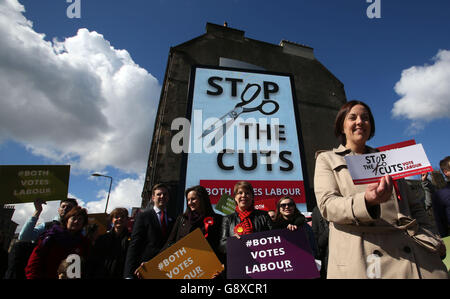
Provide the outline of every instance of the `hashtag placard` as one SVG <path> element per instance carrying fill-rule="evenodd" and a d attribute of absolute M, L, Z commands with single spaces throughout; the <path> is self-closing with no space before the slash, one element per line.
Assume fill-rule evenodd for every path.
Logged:
<path fill-rule="evenodd" d="M 70 172 L 70 165 L 0 165 L 0 204 L 13 204 L 31 202 L 38 198 L 48 201 L 59 200 L 67 198 Z"/>
<path fill-rule="evenodd" d="M 229 237 L 227 241 L 227 278 L 232 279 L 295 279 L 316 278 L 320 276 L 315 263 L 305 232 L 302 227 L 295 231 L 290 231 L 286 229 L 263 232 L 240 236 L 242 238 Z"/>
<path fill-rule="evenodd" d="M 222 265 L 215 254 L 199 228 L 198 228 L 164 251 L 159 254 L 151 260 L 145 263 L 138 269 L 141 275 L 145 279 L 211 279 L 214 274 L 223 270 Z"/>

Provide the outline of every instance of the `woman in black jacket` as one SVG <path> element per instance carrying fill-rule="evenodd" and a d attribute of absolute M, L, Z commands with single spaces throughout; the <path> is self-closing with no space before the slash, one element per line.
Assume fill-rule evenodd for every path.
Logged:
<path fill-rule="evenodd" d="M 307 224 L 305 220 L 305 216 L 299 211 L 293 199 L 287 196 L 280 199 L 277 203 L 276 208 L 276 214 L 273 226 L 274 229 L 281 229 L 286 228 L 292 231 L 299 229 L 303 229 L 305 233 L 310 246 L 314 257 L 318 258 L 317 250 L 317 246 L 312 228 Z"/>
<path fill-rule="evenodd" d="M 250 183 L 245 181 L 241 181 L 235 184 L 233 193 L 236 204 L 235 213 L 225 216 L 222 227 L 222 234 L 220 248 L 225 254 L 226 250 L 226 242 L 229 237 L 235 237 L 240 238 L 240 236 L 256 232 L 266 231 L 272 229 L 272 220 L 266 211 L 258 210 L 254 209 L 254 190 Z"/>
<path fill-rule="evenodd" d="M 206 239 L 214 251 L 221 262 L 225 259 L 218 249 L 219 248 L 220 232 L 222 221 L 222 216 L 214 212 L 213 210 L 207 190 L 203 187 L 198 185 L 188 188 L 185 192 L 187 203 L 187 208 L 185 212 L 177 218 L 173 228 L 165 245 L 161 251 L 163 251 L 196 229 L 200 228 Z"/>
<path fill-rule="evenodd" d="M 124 208 L 115 208 L 110 215 L 110 219 L 112 226 L 111 230 L 97 238 L 92 251 L 88 259 L 87 266 L 87 277 L 92 279 L 96 278 L 105 279 L 119 279 L 123 277 L 123 273 L 127 250 L 129 245 L 130 237 L 130 233 L 128 230 L 128 210 Z"/>

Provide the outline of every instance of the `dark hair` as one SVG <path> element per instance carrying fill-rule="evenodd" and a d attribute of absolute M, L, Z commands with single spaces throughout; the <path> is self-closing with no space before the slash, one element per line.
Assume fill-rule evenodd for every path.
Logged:
<path fill-rule="evenodd" d="M 115 215 L 120 215 L 124 217 L 124 218 L 128 218 L 128 210 L 125 208 L 118 207 L 118 208 L 113 209 L 109 215 L 109 220 L 111 223 L 112 219 L 113 218 L 117 216 Z"/>
<path fill-rule="evenodd" d="M 440 161 L 440 164 L 439 164 L 442 171 L 443 172 L 445 170 L 449 171 L 450 169 L 450 156 L 448 156 L 446 157 Z"/>
<path fill-rule="evenodd" d="M 63 227 L 66 227 L 69 219 L 74 216 L 76 216 L 80 215 L 83 219 L 83 227 L 87 225 L 88 223 L 88 217 L 87 210 L 79 206 L 75 206 L 66 214 L 62 220 Z"/>
<path fill-rule="evenodd" d="M 196 192 L 196 193 L 200 200 L 200 208 L 202 213 L 206 216 L 211 216 L 215 214 L 213 210 L 207 190 L 202 186 L 198 185 L 186 189 L 185 194 L 186 201 L 189 193 L 193 191 Z M 186 216 L 188 216 L 189 208 L 189 206 L 184 214 Z"/>
<path fill-rule="evenodd" d="M 60 201 L 60 205 L 61 207 L 62 203 L 66 202 L 71 203 L 75 206 L 78 206 L 77 200 L 74 198 L 65 198 L 67 199 L 63 199 Z"/>
<path fill-rule="evenodd" d="M 341 107 L 336 117 L 334 127 L 334 131 L 335 135 L 343 145 L 346 145 L 346 137 L 343 131 L 343 127 L 345 118 L 352 108 L 357 105 L 361 105 L 365 107 L 368 112 L 369 116 L 369 120 L 371 125 L 371 129 L 369 137 L 370 140 L 374 136 L 375 132 L 375 123 L 373 115 L 368 105 L 363 102 L 355 100 L 351 100 L 353 101 L 348 102 Z"/>
<path fill-rule="evenodd" d="M 169 190 L 169 189 L 167 185 L 163 183 L 158 183 L 154 185 L 151 190 L 151 195 L 153 196 L 155 191 L 158 189 L 160 189 L 165 188 L 168 192 Z"/>
<path fill-rule="evenodd" d="M 276 213 L 275 220 L 273 221 L 277 222 L 281 220 L 282 216 L 280 212 L 281 202 L 286 199 L 287 199 L 291 200 L 294 204 L 294 211 L 293 216 L 296 216 L 302 213 L 298 210 L 298 209 L 296 205 L 294 200 L 291 197 L 287 196 L 283 196 L 285 197 L 280 198 L 277 203 L 276 206 Z"/>

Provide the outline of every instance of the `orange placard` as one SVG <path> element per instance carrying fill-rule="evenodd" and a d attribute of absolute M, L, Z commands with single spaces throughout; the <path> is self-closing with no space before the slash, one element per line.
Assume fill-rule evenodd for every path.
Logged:
<path fill-rule="evenodd" d="M 199 228 L 198 228 L 164 251 L 159 254 L 151 260 L 143 264 L 138 270 L 141 276 L 145 279 L 211 279 L 213 275 L 223 270 L 223 267 Z"/>

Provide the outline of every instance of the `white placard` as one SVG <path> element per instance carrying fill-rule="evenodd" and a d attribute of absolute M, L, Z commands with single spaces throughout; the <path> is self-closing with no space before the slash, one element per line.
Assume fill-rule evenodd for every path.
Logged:
<path fill-rule="evenodd" d="M 346 156 L 345 159 L 354 183 L 357 184 L 365 184 L 377 182 L 382 177 L 388 173 L 394 180 L 410 176 L 429 172 L 433 170 L 423 148 L 422 144 L 416 144 L 414 145 L 381 152 L 359 155 Z"/>

